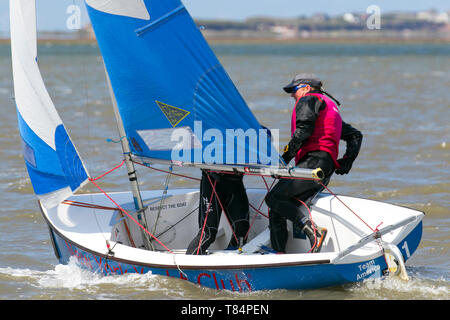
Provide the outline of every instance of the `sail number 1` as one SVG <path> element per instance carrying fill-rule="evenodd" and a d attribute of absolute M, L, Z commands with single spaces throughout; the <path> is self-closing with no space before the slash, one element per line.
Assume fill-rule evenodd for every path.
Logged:
<path fill-rule="evenodd" d="M 405 240 L 404 243 L 401 248 L 404 249 L 405 253 L 406 253 L 406 257 L 409 258 L 411 256 L 410 253 L 407 242 Z"/>

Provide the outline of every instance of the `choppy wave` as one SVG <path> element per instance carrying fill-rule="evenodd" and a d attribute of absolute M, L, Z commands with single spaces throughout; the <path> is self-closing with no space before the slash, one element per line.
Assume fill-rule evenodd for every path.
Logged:
<path fill-rule="evenodd" d="M 290 137 L 289 124 L 293 101 L 280 89 L 300 70 L 309 69 L 323 78 L 327 90 L 342 102 L 341 110 L 344 120 L 361 130 L 364 135 L 363 147 L 350 175 L 333 177 L 330 188 L 336 193 L 353 195 L 411 207 L 425 212 L 423 239 L 410 264 L 411 280 L 405 283 L 395 279 L 376 280 L 348 286 L 307 291 L 277 290 L 237 296 L 241 299 L 449 299 L 449 198 L 449 127 L 448 123 L 449 77 L 442 66 L 450 66 L 449 45 L 434 45 L 430 46 L 328 45 L 301 44 L 280 46 L 268 45 L 216 45 L 214 49 L 259 120 L 270 128 L 280 128 L 281 149 Z M 103 277 L 80 268 L 75 264 L 50 266 L 40 253 L 52 261 L 47 229 L 40 218 L 32 188 L 23 163 L 14 102 L 10 97 L 13 93 L 10 59 L 0 59 L 1 81 L 0 86 L 0 102 L 5 111 L 0 119 L 1 162 L 0 187 L 3 203 L 0 225 L 3 248 L 0 253 L 0 299 L 235 299 L 237 294 L 202 288 L 185 281 L 148 274 Z M 96 46 L 61 46 L 48 44 L 40 47 L 40 62 L 49 91 L 82 155 L 91 172 L 102 173 L 118 163 L 122 153 L 119 146 L 105 143 L 105 139 L 117 136 L 108 90 L 104 80 L 104 68 Z M 166 176 L 152 172 L 139 175 L 143 189 L 159 188 Z M 110 191 L 119 191 L 128 186 L 125 179 L 109 176 L 102 182 Z M 170 187 L 199 187 L 181 179 L 173 179 Z M 9 57 L 9 46 L 0 46 L 0 56 Z M 423 83 L 436 83 L 432 91 L 425 89 Z M 250 186 L 261 187 L 261 181 L 255 178 Z M 98 192 L 88 185 L 82 192 Z"/>
<path fill-rule="evenodd" d="M 364 281 L 364 282 L 326 289 L 303 291 L 276 290 L 242 294 L 225 291 L 218 291 L 197 286 L 188 282 L 150 274 L 132 274 L 116 276 L 106 276 L 86 270 L 78 266 L 75 260 L 71 260 L 68 265 L 57 264 L 52 270 L 42 271 L 7 267 L 0 269 L 0 283 L 12 283 L 16 286 L 30 286 L 36 290 L 27 289 L 27 295 L 21 298 L 44 299 L 50 297 L 60 299 L 157 299 L 163 297 L 171 299 L 204 299 L 206 295 L 210 299 L 322 299 L 341 299 L 343 291 L 347 293 L 345 299 L 372 300 L 408 300 L 419 299 L 446 300 L 450 299 L 450 288 L 449 279 L 442 276 L 433 279 L 432 273 L 439 274 L 443 271 L 432 272 L 418 268 L 412 269 L 408 267 L 410 280 L 405 281 L 393 276 Z M 48 297 L 41 294 L 43 288 L 47 293 Z"/>
<path fill-rule="evenodd" d="M 390 277 L 367 280 L 348 289 L 348 291 L 355 295 L 355 299 L 373 299 L 382 300 L 386 299 L 393 300 L 446 300 L 450 299 L 450 285 L 448 279 L 447 280 L 443 277 L 436 279 L 426 278 L 418 274 L 409 272 L 410 280 L 406 281 L 394 276 Z"/>
<path fill-rule="evenodd" d="M 52 270 L 42 271 L 7 267 L 5 268 L 0 268 L 0 283 L 14 283 L 14 286 L 29 286 L 27 295 L 23 298 L 39 299 L 48 297 L 42 296 L 42 290 L 57 299 L 123 299 L 129 294 L 129 299 L 150 298 L 157 296 L 165 296 L 175 298 L 183 297 L 184 292 L 165 285 L 167 281 L 164 277 L 152 275 L 151 273 L 143 274 L 130 274 L 118 276 L 104 276 L 100 274 L 91 272 L 78 266 L 73 259 L 66 265 L 58 264 Z"/>

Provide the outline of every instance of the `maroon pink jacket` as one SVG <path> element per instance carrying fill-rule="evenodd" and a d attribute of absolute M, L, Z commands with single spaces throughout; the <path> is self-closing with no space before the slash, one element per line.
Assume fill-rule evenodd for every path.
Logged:
<path fill-rule="evenodd" d="M 302 145 L 295 157 L 295 163 L 297 164 L 300 159 L 309 152 L 319 150 L 328 152 L 331 156 L 337 169 L 341 166 L 336 162 L 339 154 L 339 142 L 341 137 L 342 127 L 342 119 L 335 103 L 328 97 L 322 94 L 316 93 L 309 93 L 304 96 L 316 96 L 319 100 L 324 101 L 326 105 L 324 109 L 320 111 L 319 115 L 315 122 L 314 129 L 311 135 Z M 297 127 L 296 122 L 297 121 L 296 108 L 294 107 L 291 120 L 291 135 L 293 136 Z"/>

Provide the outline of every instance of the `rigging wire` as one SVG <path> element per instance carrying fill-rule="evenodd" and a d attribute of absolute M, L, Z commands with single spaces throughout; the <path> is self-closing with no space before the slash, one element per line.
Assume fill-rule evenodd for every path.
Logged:
<path fill-rule="evenodd" d="M 366 222 L 353 210 L 346 204 L 334 193 L 324 184 L 320 182 L 325 189 L 329 192 L 340 202 L 352 213 L 368 227 L 373 233 L 377 234 L 379 231 L 378 227 L 382 225 L 383 221 L 380 223 L 374 228 L 373 228 Z M 381 242 L 382 241 L 381 236 L 380 234 L 375 240 L 379 247 L 381 252 L 383 253 L 383 255 L 386 265 L 389 266 L 385 252 L 385 251 Z"/>
<path fill-rule="evenodd" d="M 152 233 L 155 234 L 156 232 L 157 225 L 159 221 L 163 204 L 164 204 L 166 197 L 167 199 L 167 194 L 171 173 L 173 170 L 173 166 L 170 166 L 170 172 L 167 174 L 165 182 L 164 187 L 163 193 L 160 200 L 160 204 L 158 210 L 158 211 L 155 222 L 153 228 Z M 150 243 L 153 248 L 153 244 L 151 240 Z"/>
<path fill-rule="evenodd" d="M 323 183 L 320 180 L 320 184 L 331 194 L 340 202 L 352 213 L 368 227 L 372 232 L 376 232 L 378 227 L 374 228 L 376 229 L 373 228 L 367 223 L 354 211 L 346 204 L 334 193 Z"/>
<path fill-rule="evenodd" d="M 126 211 L 120 206 L 102 189 L 94 182 L 102 178 L 108 174 L 116 170 L 122 166 L 125 162 L 125 160 L 121 160 L 123 161 L 118 165 L 96 178 L 89 178 L 89 181 L 94 184 L 97 188 L 109 198 L 120 210 L 122 212 L 126 215 L 133 221 L 145 232 L 153 238 L 168 251 L 171 252 L 171 250 L 166 247 L 162 242 L 143 226 L 138 222 Z"/>
<path fill-rule="evenodd" d="M 159 242 L 158 238 L 153 235 L 155 233 L 161 212 L 162 205 L 167 196 L 168 187 L 171 175 L 175 175 L 200 181 L 200 179 L 179 174 L 174 174 L 172 165 L 169 172 L 164 170 L 155 168 L 145 163 L 141 163 L 132 160 L 132 162 L 142 165 L 151 169 L 167 173 L 165 185 L 157 217 L 153 229 L 153 233 L 151 233 L 136 221 L 135 222 L 147 233 L 161 244 L 169 251 L 171 250 Z M 93 209 L 95 219 L 100 231 L 101 230 L 95 210 L 116 210 L 115 208 L 90 204 L 84 204 L 74 201 L 65 201 L 64 204 L 76 205 Z M 382 221 L 377 227 L 373 228 L 368 224 L 354 211 L 346 204 L 324 184 L 320 181 L 319 181 L 325 189 L 329 192 L 368 227 L 373 232 L 378 231 L 378 227 L 383 223 Z M 129 214 L 111 199 L 95 182 L 97 180 L 105 176 L 123 165 L 125 161 L 124 159 L 122 163 L 105 173 L 95 179 L 89 178 L 89 180 L 109 198 L 120 209 L 119 212 L 128 215 Z M 83 63 L 82 70 L 85 79 L 84 84 L 85 98 L 85 106 L 87 110 L 87 114 L 89 114 L 89 94 L 87 84 L 86 67 Z M 308 178 L 285 177 L 276 177 L 273 182 L 271 187 L 269 188 L 264 178 L 264 175 L 247 173 L 247 175 L 252 175 L 261 176 L 266 187 L 268 193 L 276 180 L 280 178 L 295 179 L 306 179 Z M 265 196 L 258 208 L 257 208 L 250 204 L 253 210 L 258 213 L 267 218 L 269 217 L 260 211 L 262 205 L 265 199 Z M 212 197 L 214 194 L 217 198 L 221 208 L 225 214 L 225 210 L 216 192 L 214 183 Z M 87 125 L 88 137 L 91 133 L 90 117 L 88 117 Z M 312 220 L 312 215 L 310 209 L 303 201 L 296 199 L 306 207 Z M 131 242 L 133 242 L 131 235 L 129 233 L 128 227 L 124 219 L 125 228 L 126 228 Z M 251 228 L 255 221 L 254 217 L 245 238 L 247 238 Z M 78 30 L 79 41 L 83 40 L 82 39 L 80 30 Z M 116 141 L 109 139 L 109 142 L 117 142 L 126 137 L 120 137 L 120 140 Z M 316 229 L 313 222 L 312 223 L 316 240 Z M 233 228 L 231 228 L 234 237 L 238 240 Z M 286 164 L 280 156 L 280 162 L 286 166 Z M 72 0 L 73 5 L 77 5 L 77 0 Z M 226 214 L 225 215 L 229 224 L 232 225 Z M 109 251 L 108 240 L 105 238 L 106 243 Z M 206 217 L 202 233 L 205 227 L 207 216 Z M 92 142 L 88 139 L 88 146 Z M 231 172 L 221 172 L 224 173 L 235 174 Z M 197 254 L 199 250 L 201 241 L 201 237 L 200 240 L 199 246 Z M 133 220 L 132 216 L 128 216 Z M 103 231 L 101 233 L 104 238 Z"/>
<path fill-rule="evenodd" d="M 162 232 L 157 236 L 155 236 L 144 227 L 135 220 L 95 183 L 95 181 L 103 177 L 117 169 L 123 165 L 124 161 L 122 163 L 96 178 L 89 178 L 89 180 L 111 200 L 117 207 L 120 211 L 124 213 L 136 223 L 141 228 L 148 234 L 168 251 L 173 252 L 163 244 L 157 238 L 179 223 L 196 210 L 192 211 L 186 216 L 172 226 Z M 260 211 L 262 205 L 267 194 L 273 186 L 276 180 L 281 178 L 292 179 L 315 180 L 318 179 L 291 177 L 277 177 L 276 176 L 269 189 L 267 182 L 264 178 L 264 175 L 260 174 L 243 173 L 247 175 L 262 176 L 267 192 L 258 209 L 251 204 L 248 205 L 256 212 L 267 218 L 269 217 Z M 208 176 L 209 181 L 213 188 L 210 200 L 208 204 L 207 213 L 202 227 L 202 231 L 197 250 L 198 255 L 200 248 L 202 242 L 208 216 L 209 210 L 213 197 L 216 196 L 222 211 L 226 212 L 219 198 L 215 189 L 215 183 L 213 183 Z M 168 186 L 170 177 L 172 174 L 196 180 L 200 180 L 196 178 L 173 173 L 173 169 L 171 166 L 170 171 L 155 168 L 149 165 L 149 164 L 132 161 L 148 168 L 167 173 L 165 188 L 161 201 L 163 201 L 167 195 Z M 319 180 L 320 184 L 349 210 L 369 228 L 374 232 L 378 231 L 378 227 L 384 222 L 382 222 L 375 228 L 373 228 L 366 222 L 353 210 L 324 184 Z M 316 230 L 315 225 L 312 219 L 312 214 L 310 209 L 303 201 L 296 199 L 298 201 L 307 208 L 312 222 L 315 238 L 315 244 L 317 241 Z M 98 209 L 103 209 L 112 210 L 112 207 L 95 206 L 95 205 L 88 204 L 88 206 L 97 208 Z M 227 220 L 230 225 L 233 235 L 237 241 L 238 240 L 231 223 L 225 213 L 225 215 Z M 255 221 L 256 214 L 245 237 L 246 239 Z M 219 172 L 234 174 L 233 173 L 222 171 L 216 171 Z M 70 204 L 77 205 L 76 203 L 72 203 Z"/>
<path fill-rule="evenodd" d="M 198 255 L 201 246 L 205 228 L 209 213 L 210 206 L 211 206 L 215 191 L 216 182 L 218 182 L 215 179 L 214 184 L 213 186 L 211 180 L 209 180 L 213 188 L 213 192 L 211 193 L 211 197 L 207 207 L 205 219 L 203 223 L 203 225 L 201 235 L 199 241 L 198 247 L 196 253 Z M 199 201 L 202 201 L 202 199 L 199 199 Z"/>
<path fill-rule="evenodd" d="M 82 62 L 81 72 L 83 76 L 83 84 L 84 98 L 85 96 L 84 103 L 84 107 L 87 118 L 86 124 L 87 128 L 87 136 L 91 138 L 91 117 L 89 117 L 90 109 L 89 99 L 90 100 L 88 85 L 88 81 L 86 65 Z M 92 214 L 99 230 L 105 242 L 108 252 L 111 252 L 111 250 L 109 242 L 106 238 L 97 217 L 96 210 L 100 208 L 99 206 L 91 206 L 92 210 Z M 82 36 L 80 29 L 76 29 L 77 37 L 80 44 L 83 41 Z M 80 7 L 77 0 L 72 0 L 72 5 L 75 7 Z M 87 141 L 88 146 L 88 150 L 92 150 L 91 145 L 91 139 L 88 138 Z M 134 242 L 130 236 L 130 242 L 134 247 Z M 91 203 L 94 203 L 93 198 L 90 194 Z M 129 228 L 124 220 L 126 230 Z M 128 235 L 130 235 L 128 230 Z"/>
<path fill-rule="evenodd" d="M 161 172 L 170 174 L 175 176 L 179 176 L 185 178 L 194 180 L 199 181 L 201 181 L 201 179 L 185 175 L 176 173 L 172 171 L 168 171 L 166 170 L 160 169 L 153 167 L 148 163 L 142 162 L 142 163 L 132 159 L 132 162 L 150 169 Z"/>
<path fill-rule="evenodd" d="M 261 176 L 263 180 L 267 190 L 266 194 L 258 208 L 255 207 L 251 204 L 248 205 L 257 213 L 267 218 L 269 217 L 259 210 L 264 202 L 265 198 L 277 179 L 291 179 L 314 180 L 318 181 L 323 187 L 325 189 L 329 192 L 368 227 L 374 232 L 377 231 L 381 223 L 374 229 L 369 225 L 353 210 L 347 205 L 334 193 L 324 184 L 320 180 L 313 178 L 287 177 L 276 177 L 272 176 L 274 179 L 269 189 L 263 174 L 245 173 L 244 174 L 252 176 Z M 147 163 L 132 160 L 132 162 L 154 170 L 167 173 L 166 181 L 163 195 L 161 198 L 161 203 L 166 198 L 168 189 L 169 180 L 171 175 L 181 176 L 182 177 L 199 181 L 200 179 L 185 175 L 179 174 L 173 172 L 173 166 L 170 167 L 170 171 L 156 168 Z M 210 182 L 213 187 L 213 192 L 211 196 L 211 199 L 208 205 L 207 214 L 202 228 L 202 232 L 197 250 L 198 255 L 203 236 L 210 205 L 214 194 L 217 198 L 222 211 L 226 212 L 219 198 L 215 189 L 215 184 L 213 185 L 211 180 L 208 176 Z M 161 233 L 157 236 L 152 235 L 156 232 L 151 233 L 136 221 L 134 221 L 147 233 L 170 252 L 172 252 L 158 240 L 158 236 L 163 234 L 170 229 L 174 227 L 174 225 Z M 123 165 L 123 161 L 122 163 L 98 177 L 94 179 L 88 179 L 93 183 L 104 193 L 107 194 L 102 190 L 94 182 Z M 311 221 L 313 222 L 311 212 L 308 206 L 303 201 L 296 199 L 306 207 L 309 213 Z M 256 215 L 255 215 L 247 233 L 245 239 L 247 238 L 252 227 L 256 219 Z M 234 237 L 238 241 L 237 237 L 232 228 L 232 225 L 225 213 L 225 216 L 231 228 Z M 216 172 L 228 174 L 235 174 L 232 172 L 218 170 L 212 172 Z M 160 207 L 158 214 L 158 217 L 153 230 L 154 232 L 156 229 L 156 224 L 159 218 L 162 206 L 158 206 Z M 315 236 L 315 242 L 317 241 L 315 224 L 312 222 Z M 125 211 L 116 204 L 123 213 Z M 185 217 L 180 220 L 177 224 L 187 217 Z M 188 214 L 189 216 L 193 211 Z"/>
<path fill-rule="evenodd" d="M 186 214 L 186 215 L 163 231 L 156 235 L 157 238 L 159 238 L 166 233 L 183 221 L 186 219 L 193 213 L 199 209 L 199 207 L 196 207 L 190 212 Z"/>
<path fill-rule="evenodd" d="M 268 207 L 268 211 L 267 216 L 260 211 L 261 207 L 263 204 L 267 195 L 270 191 L 274 184 L 276 180 L 275 178 L 271 185 L 269 189 L 269 187 L 264 177 L 262 175 L 262 178 L 266 187 L 267 191 L 266 195 L 263 198 L 260 204 L 258 209 L 257 209 L 252 205 L 249 202 L 249 205 L 254 211 L 267 218 L 268 220 L 270 212 Z M 244 238 L 244 240 L 247 240 L 248 237 L 253 226 L 253 225 L 256 221 L 257 215 L 254 215 L 254 216 L 247 232 Z"/>
<path fill-rule="evenodd" d="M 215 187 L 217 180 L 215 180 L 213 190 L 212 188 L 213 193 L 216 197 L 219 203 L 220 207 L 230 226 L 232 233 L 233 236 L 238 244 L 239 244 L 239 240 L 235 233 L 233 229 L 233 225 L 230 220 L 227 214 L 217 193 Z M 209 174 L 207 177 L 211 185 L 212 185 L 212 182 Z"/>
<path fill-rule="evenodd" d="M 166 246 L 156 237 L 135 219 L 125 210 L 107 194 L 95 181 L 95 179 L 89 178 L 89 180 L 92 183 L 110 200 L 125 214 L 137 225 L 145 232 L 150 236 L 155 239 L 158 243 L 171 253 L 174 253 Z"/>
<path fill-rule="evenodd" d="M 184 218 L 168 229 L 164 231 L 157 236 L 154 236 L 160 216 L 163 202 L 166 200 L 170 178 L 173 175 L 181 176 L 195 180 L 200 181 L 200 179 L 179 174 L 174 174 L 172 165 L 169 172 L 159 169 L 157 169 L 146 164 L 133 161 L 138 164 L 143 165 L 151 169 L 168 173 L 166 179 L 163 195 L 161 198 L 160 206 L 156 220 L 153 229 L 153 233 L 151 233 L 141 225 L 98 186 L 95 182 L 122 166 L 126 162 L 123 159 L 122 163 L 94 179 L 90 178 L 88 180 L 92 183 L 110 199 L 117 207 L 116 208 L 91 204 L 84 204 L 80 202 L 68 200 L 62 203 L 88 208 L 91 208 L 96 222 L 101 234 L 105 241 L 109 252 L 113 249 L 110 248 L 109 242 L 102 231 L 96 214 L 96 210 L 116 210 L 118 208 L 121 215 L 125 214 L 168 251 L 173 252 L 157 239 L 159 237 L 177 224 L 181 222 Z M 320 182 L 324 188 L 328 191 L 369 228 L 374 232 L 378 231 L 378 227 L 383 223 L 382 221 L 377 227 L 373 228 L 368 224 L 325 185 Z M 83 63 L 82 70 L 85 77 L 84 86 L 85 96 L 86 98 L 85 103 L 88 115 L 89 115 L 89 92 L 86 78 L 86 67 Z M 260 210 L 265 198 L 265 196 L 257 209 L 251 204 L 249 205 L 258 213 L 267 218 Z M 269 189 L 263 175 L 246 173 L 248 175 L 261 176 L 264 181 L 268 193 L 276 180 L 275 178 L 271 186 Z M 215 194 L 222 210 L 225 214 L 225 210 L 215 190 L 215 183 L 214 183 L 212 196 Z M 125 227 L 132 245 L 135 246 L 127 225 L 125 219 L 124 221 Z M 90 117 L 88 116 L 87 125 L 88 136 L 91 136 L 91 128 Z M 306 204 L 301 200 L 297 199 L 299 201 L 306 207 L 312 220 L 312 215 L 310 210 Z M 254 217 L 245 238 L 247 238 L 251 228 L 255 221 Z M 308 178 L 282 177 L 286 179 L 301 179 L 308 180 Z M 317 241 L 315 224 L 312 223 L 314 231 L 315 239 Z M 238 240 L 233 228 L 231 228 L 234 237 Z M 88 138 L 88 146 L 91 146 L 91 140 Z M 197 255 L 199 250 L 201 242 L 201 237 L 197 251 Z M 81 33 L 78 31 L 79 40 L 81 41 Z M 206 217 L 202 233 L 205 227 L 207 216 Z M 225 215 L 230 225 L 231 223 L 226 215 Z M 77 1 L 73 0 L 74 6 Z M 222 172 L 224 173 L 235 174 L 228 172 Z M 187 215 L 188 217 L 193 211 Z M 122 140 L 124 137 L 120 137 Z"/>

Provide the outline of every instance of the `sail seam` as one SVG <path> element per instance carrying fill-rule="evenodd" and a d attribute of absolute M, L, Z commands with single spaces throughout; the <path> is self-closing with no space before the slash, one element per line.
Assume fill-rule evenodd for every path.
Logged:
<path fill-rule="evenodd" d="M 204 78 L 212 71 L 216 69 L 221 67 L 220 63 L 213 66 L 212 66 L 203 73 L 198 80 L 195 86 L 195 88 L 193 92 L 193 98 L 192 103 L 193 109 L 194 119 L 197 119 L 197 110 L 196 106 L 197 102 L 199 88 Z"/>
<path fill-rule="evenodd" d="M 154 28 L 172 18 L 176 15 L 183 11 L 186 11 L 186 8 L 182 5 L 180 5 L 180 6 L 169 12 L 156 20 L 145 26 L 137 29 L 135 31 L 138 37 L 139 37 L 150 30 L 150 29 Z"/>

